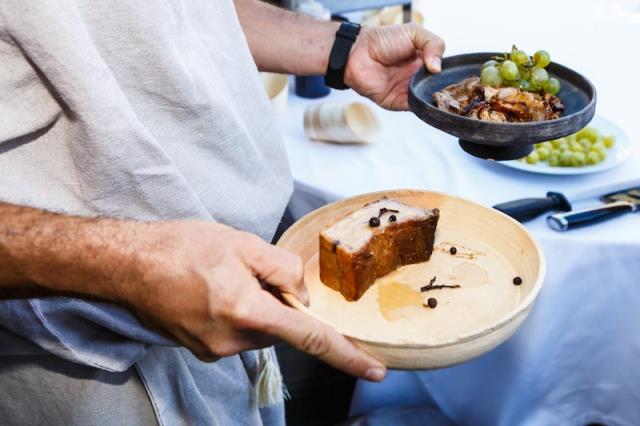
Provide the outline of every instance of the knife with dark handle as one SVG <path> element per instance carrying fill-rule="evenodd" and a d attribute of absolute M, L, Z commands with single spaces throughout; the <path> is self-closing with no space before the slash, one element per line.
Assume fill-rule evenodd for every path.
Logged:
<path fill-rule="evenodd" d="M 605 186 L 587 189 L 574 192 L 548 192 L 546 198 L 529 198 L 516 200 L 495 205 L 494 208 L 512 217 L 521 222 L 524 222 L 535 218 L 546 212 L 559 211 L 571 211 L 571 204 L 579 201 L 600 198 L 608 194 L 612 194 L 628 190 L 635 187 L 640 187 L 640 178 L 636 178 L 631 180 L 609 184 Z"/>
<path fill-rule="evenodd" d="M 494 208 L 512 217 L 521 223 L 535 218 L 545 213 L 552 211 L 561 211 L 565 212 L 571 210 L 571 205 L 567 199 L 563 194 L 556 192 L 548 192 L 546 198 L 529 198 L 516 200 L 495 205 Z"/>
<path fill-rule="evenodd" d="M 564 213 L 557 213 L 547 217 L 547 222 L 550 227 L 557 231 L 565 231 L 587 225 L 599 222 L 630 212 L 638 211 L 638 205 L 630 201 L 615 201 L 610 203 L 600 205 L 585 209 Z"/>

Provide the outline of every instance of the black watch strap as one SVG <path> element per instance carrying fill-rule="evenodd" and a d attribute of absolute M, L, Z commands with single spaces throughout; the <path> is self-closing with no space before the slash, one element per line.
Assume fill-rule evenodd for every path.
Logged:
<path fill-rule="evenodd" d="M 343 90 L 349 88 L 344 82 L 344 75 L 351 48 L 357 37 L 360 31 L 360 25 L 349 22 L 343 22 L 336 33 L 336 37 L 330 53 L 327 70 L 324 80 L 326 85 L 336 89 Z"/>

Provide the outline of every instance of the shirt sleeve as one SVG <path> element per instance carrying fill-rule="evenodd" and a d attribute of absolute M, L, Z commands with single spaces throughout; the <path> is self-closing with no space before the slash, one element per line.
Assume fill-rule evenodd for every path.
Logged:
<path fill-rule="evenodd" d="M 0 26 L 0 81 L 0 143 L 14 141 L 19 143 L 21 139 L 40 130 L 45 129 L 56 121 L 62 111 L 46 82 L 30 62 L 25 60 L 22 50 L 8 38 L 3 36 Z"/>

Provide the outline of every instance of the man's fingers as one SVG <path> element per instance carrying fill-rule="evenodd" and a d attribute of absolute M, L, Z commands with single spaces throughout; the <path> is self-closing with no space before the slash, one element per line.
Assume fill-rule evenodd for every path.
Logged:
<path fill-rule="evenodd" d="M 274 299 L 269 300 L 265 298 L 263 304 L 265 319 L 264 332 L 278 337 L 300 350 L 312 355 L 349 374 L 372 381 L 381 381 L 386 373 L 386 368 L 378 361 L 358 348 L 352 343 L 329 326 L 307 315 L 281 304 Z"/>
<path fill-rule="evenodd" d="M 441 71 L 441 63 L 445 48 L 445 43 L 441 38 L 425 29 L 425 28 L 417 24 L 409 24 L 414 45 L 420 52 L 421 50 L 427 69 L 431 72 L 436 73 Z"/>
<path fill-rule="evenodd" d="M 389 108 L 389 109 L 399 111 L 405 111 L 409 109 L 408 96 L 409 81 L 411 77 L 421 67 L 425 65 L 421 55 L 418 56 L 403 67 L 402 73 L 406 73 L 406 77 L 403 75 L 402 83 L 393 89 L 395 96 Z"/>
<path fill-rule="evenodd" d="M 274 246 L 266 243 L 257 237 L 249 237 L 245 243 L 241 247 L 242 252 L 241 257 L 245 263 L 258 278 L 268 284 L 278 288 L 280 291 L 292 294 L 298 298 L 303 304 L 307 305 L 309 298 L 307 290 L 303 280 L 304 268 L 300 257 L 279 247 Z"/>

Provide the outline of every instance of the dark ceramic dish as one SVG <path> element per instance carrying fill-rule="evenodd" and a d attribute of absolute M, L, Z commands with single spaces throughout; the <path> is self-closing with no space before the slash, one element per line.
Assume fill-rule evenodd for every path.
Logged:
<path fill-rule="evenodd" d="M 482 64 L 498 53 L 475 53 L 448 57 L 443 60 L 442 71 L 437 74 L 431 74 L 423 67 L 411 78 L 409 89 L 409 105 L 412 112 L 425 122 L 436 128 L 459 138 L 461 147 L 467 152 L 478 157 L 496 160 L 509 160 L 523 157 L 532 151 L 535 143 L 565 136 L 576 132 L 586 126 L 595 115 L 596 90 L 590 81 L 575 71 L 553 62 L 547 68 L 551 76 L 557 78 L 562 85 L 558 96 L 565 106 L 565 110 L 560 118 L 554 120 L 523 123 L 497 123 L 481 121 L 440 110 L 435 105 L 432 97 L 433 93 L 471 76 L 479 76 Z"/>

